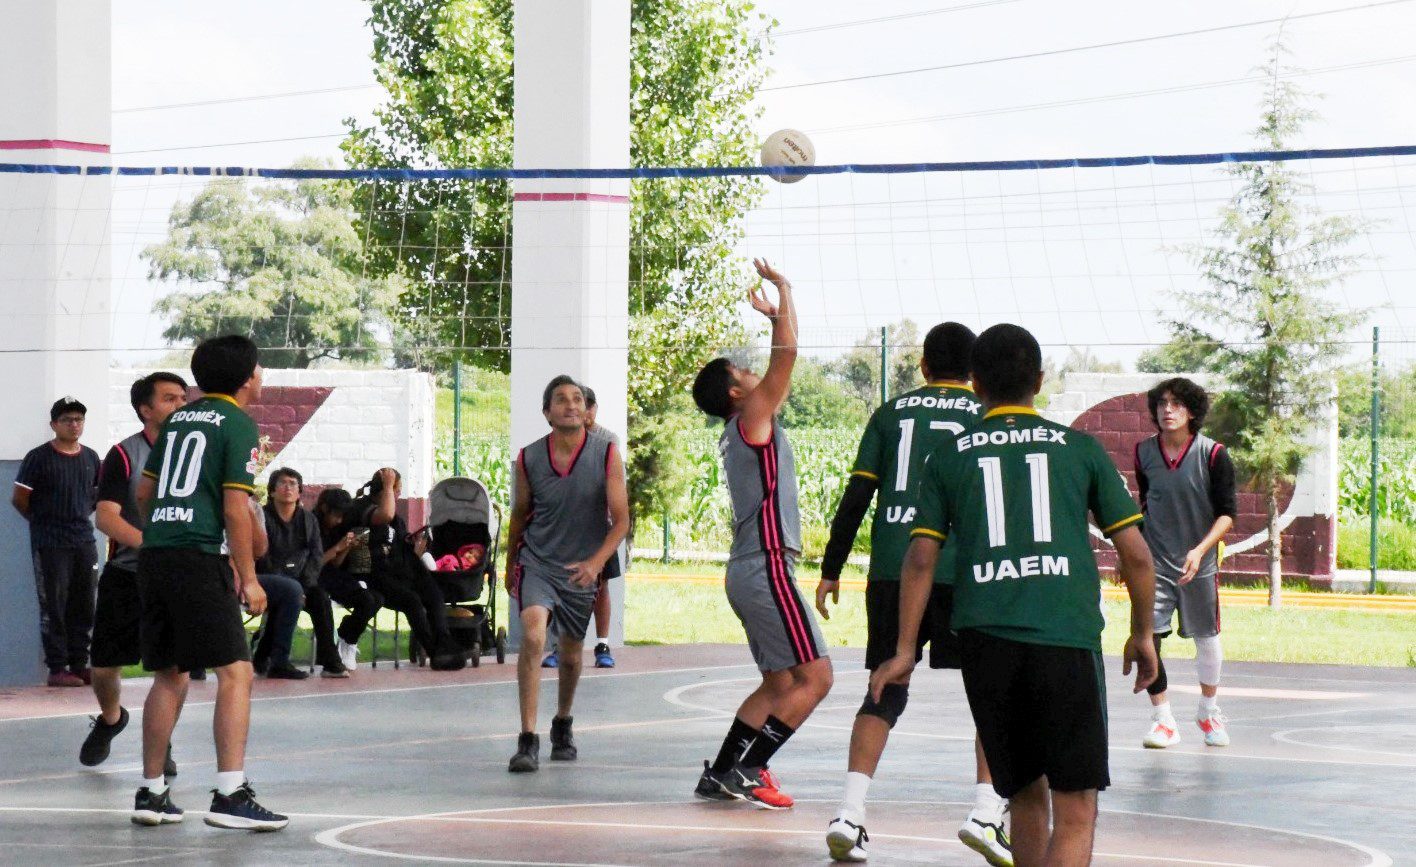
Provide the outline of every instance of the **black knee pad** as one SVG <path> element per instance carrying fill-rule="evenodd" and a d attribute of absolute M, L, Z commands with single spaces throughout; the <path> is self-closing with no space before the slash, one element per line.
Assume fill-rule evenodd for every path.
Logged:
<path fill-rule="evenodd" d="M 902 684 L 888 684 L 882 689 L 881 700 L 877 703 L 868 691 L 857 715 L 871 715 L 884 720 L 892 729 L 906 707 L 908 699 L 908 685 Z"/>

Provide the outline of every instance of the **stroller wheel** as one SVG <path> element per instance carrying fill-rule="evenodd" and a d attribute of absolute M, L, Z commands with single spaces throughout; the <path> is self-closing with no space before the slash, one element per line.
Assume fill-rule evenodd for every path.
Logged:
<path fill-rule="evenodd" d="M 504 626 L 497 630 L 495 647 L 497 664 L 505 664 L 507 634 Z"/>
<path fill-rule="evenodd" d="M 482 647 L 480 642 L 474 642 L 469 650 L 471 667 L 479 668 L 482 654 Z"/>

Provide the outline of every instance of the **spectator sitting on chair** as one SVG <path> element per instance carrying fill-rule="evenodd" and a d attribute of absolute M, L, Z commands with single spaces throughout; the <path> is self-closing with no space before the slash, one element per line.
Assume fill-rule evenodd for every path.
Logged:
<path fill-rule="evenodd" d="M 313 509 L 321 532 L 323 549 L 319 586 L 334 601 L 348 610 L 337 629 L 336 650 L 341 662 L 348 671 L 356 669 L 359 639 L 383 605 L 383 597 L 369 588 L 368 568 L 357 575 L 351 569 L 352 552 L 357 548 L 367 561 L 367 531 L 358 539 L 345 523 L 352 504 L 352 496 L 344 489 L 330 488 L 321 492 Z"/>
<path fill-rule="evenodd" d="M 90 683 L 89 650 L 94 615 L 97 550 L 90 515 L 94 512 L 100 464 L 96 451 L 78 442 L 84 430 L 86 407 L 75 398 L 65 396 L 52 404 L 49 423 L 55 437 L 26 453 L 13 486 L 12 505 L 30 524 L 30 541 L 40 617 L 40 627 L 50 687 L 82 687 Z"/>
<path fill-rule="evenodd" d="M 303 595 L 303 609 L 311 617 L 317 659 L 322 668 L 321 677 L 346 679 L 349 675 L 336 650 L 332 609 L 329 594 L 317 584 L 323 563 L 323 548 L 320 531 L 314 514 L 300 505 L 304 479 L 296 470 L 283 466 L 272 473 L 268 482 L 268 500 L 264 510 L 265 526 L 269 542 L 268 552 L 257 562 L 257 574 L 273 574 L 295 579 L 300 583 Z M 289 643 L 270 651 L 271 668 L 289 667 Z M 280 639 L 271 629 L 267 634 Z"/>
<path fill-rule="evenodd" d="M 395 469 L 385 467 L 379 470 L 360 492 L 352 504 L 351 516 L 354 526 L 368 529 L 370 561 L 369 587 L 383 597 L 385 606 L 406 615 L 414 638 L 429 657 L 431 666 L 434 670 L 456 670 L 465 667 L 466 657 L 457 649 L 449 631 L 443 594 L 420 560 L 427 543 L 425 534 L 420 534 L 416 542 L 409 543 L 406 523 L 396 512 L 397 497 L 401 490 L 401 477 Z"/>
<path fill-rule="evenodd" d="M 255 645 L 252 655 L 252 664 L 256 673 L 272 679 L 302 680 L 308 677 L 308 673 L 291 665 L 289 659 L 293 635 L 303 603 L 303 591 L 298 579 L 275 573 L 258 573 L 257 579 L 268 600 L 262 623 L 253 637 Z M 265 525 L 265 512 L 253 492 L 248 501 L 251 511 L 253 561 L 258 564 L 269 551 L 269 538 Z"/>

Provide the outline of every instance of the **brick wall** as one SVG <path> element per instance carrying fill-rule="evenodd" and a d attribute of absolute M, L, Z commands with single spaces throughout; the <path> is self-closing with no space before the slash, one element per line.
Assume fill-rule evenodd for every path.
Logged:
<path fill-rule="evenodd" d="M 1335 406 L 1326 425 L 1312 431 L 1311 440 L 1316 449 L 1299 471 L 1295 484 L 1286 487 L 1280 500 L 1284 575 L 1305 578 L 1321 585 L 1333 581 L 1336 564 L 1337 433 Z M 1055 396 L 1044 414 L 1051 419 L 1088 432 L 1101 442 L 1126 477 L 1134 495 L 1137 491 L 1133 469 L 1133 448 L 1138 441 L 1156 433 L 1148 413 L 1145 391 L 1169 375 L 1072 374 L 1065 378 L 1062 392 Z M 1240 489 L 1236 525 L 1225 538 L 1227 552 L 1220 579 L 1250 581 L 1267 574 L 1268 541 L 1263 495 L 1251 490 Z M 1104 568 L 1115 568 L 1115 554 L 1109 545 L 1097 540 L 1098 559 Z M 1203 375 L 1185 374 L 1211 388 L 1213 384 Z"/>

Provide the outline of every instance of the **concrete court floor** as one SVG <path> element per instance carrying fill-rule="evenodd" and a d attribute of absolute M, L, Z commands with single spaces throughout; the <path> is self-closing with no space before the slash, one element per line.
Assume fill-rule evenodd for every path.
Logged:
<path fill-rule="evenodd" d="M 424 863 L 624 865 L 806 865 L 827 863 L 823 835 L 839 796 L 849 729 L 865 683 L 859 650 L 838 650 L 834 692 L 773 763 L 798 807 L 780 812 L 695 800 L 690 794 L 703 760 L 715 751 L 737 702 L 756 680 L 745 646 L 626 647 L 613 671 L 587 669 L 575 715 L 580 761 L 551 764 L 545 738 L 554 686 L 543 685 L 543 765 L 536 775 L 511 776 L 504 767 L 516 744 L 514 658 L 453 674 L 363 666 L 346 681 L 257 682 L 248 770 L 263 804 L 293 816 L 285 832 L 260 835 L 209 828 L 201 822 L 215 771 L 209 731 L 215 683 L 194 684 L 173 744 L 181 772 L 174 782 L 175 800 L 189 812 L 183 824 L 154 829 L 131 826 L 127 816 L 138 781 L 139 713 L 100 768 L 83 769 L 76 760 L 92 708 L 88 690 L 24 689 L 0 694 L 0 864 L 223 864 Z M 1189 662 L 1169 666 L 1184 743 L 1165 752 L 1141 749 L 1149 704 L 1128 691 L 1115 659 L 1108 659 L 1113 787 L 1102 795 L 1096 863 L 1134 865 L 1378 865 L 1416 863 L 1416 671 L 1238 663 L 1227 665 L 1222 700 L 1235 742 L 1228 749 L 1205 748 L 1187 719 L 1197 698 Z M 921 672 L 870 793 L 870 864 L 983 864 L 954 837 L 971 799 L 972 729 L 957 672 Z M 124 704 L 140 708 L 144 684 L 129 682 Z"/>

